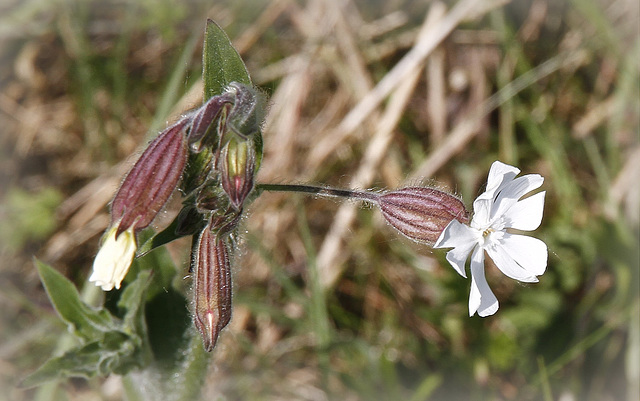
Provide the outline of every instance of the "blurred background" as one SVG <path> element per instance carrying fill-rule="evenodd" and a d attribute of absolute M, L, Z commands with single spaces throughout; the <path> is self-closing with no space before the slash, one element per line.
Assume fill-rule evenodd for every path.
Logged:
<path fill-rule="evenodd" d="M 60 383 L 47 396 L 15 386 L 53 353 L 66 330 L 50 305 L 33 264 L 34 256 L 56 267 L 83 289 L 101 236 L 109 221 L 107 204 L 141 146 L 184 111 L 201 103 L 201 49 L 206 16 L 224 27 L 246 63 L 255 84 L 270 96 L 270 109 L 264 129 L 265 152 L 259 182 L 328 184 L 333 186 L 382 189 L 411 184 L 433 185 L 459 194 L 469 207 L 483 187 L 491 163 L 496 159 L 544 176 L 547 199 L 543 224 L 533 235 L 549 244 L 549 267 L 537 284 L 520 284 L 487 267 L 488 281 L 502 304 L 496 315 L 486 318 L 468 317 L 469 280 L 462 279 L 444 260 L 444 252 L 410 242 L 386 226 L 377 210 L 294 194 L 263 194 L 251 206 L 243 223 L 243 239 L 235 253 L 233 318 L 214 351 L 203 399 L 258 400 L 638 400 L 640 375 L 639 220 L 640 12 L 637 0 L 568 0 L 460 1 L 262 0 L 219 1 L 121 0 L 3 0 L 0 9 L 0 400 L 117 400 L 123 398 L 121 378 L 76 379 Z M 166 248 L 181 275 L 188 276 L 189 241 L 177 241 Z M 178 196 L 156 223 L 159 227 L 177 213 Z"/>

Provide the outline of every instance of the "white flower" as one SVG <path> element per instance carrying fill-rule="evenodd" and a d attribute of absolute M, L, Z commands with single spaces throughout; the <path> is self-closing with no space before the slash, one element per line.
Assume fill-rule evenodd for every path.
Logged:
<path fill-rule="evenodd" d="M 101 286 L 104 291 L 111 291 L 114 287 L 118 290 L 130 266 L 137 248 L 133 226 L 123 232 L 116 238 L 116 234 L 120 224 L 115 224 L 106 234 L 104 241 L 96 256 L 93 266 L 93 272 L 89 279 L 90 282 L 95 282 L 96 286 Z"/>
<path fill-rule="evenodd" d="M 469 227 L 454 219 L 443 231 L 436 242 L 433 248 L 452 248 L 445 257 L 458 273 L 466 278 L 465 267 L 466 261 L 471 253 L 470 269 L 472 278 L 469 302 L 469 315 L 473 316 L 476 312 L 482 317 L 494 314 L 499 306 L 497 299 L 487 284 L 484 272 L 484 259 L 485 251 L 499 269 L 508 277 L 524 282 L 538 282 L 537 277 L 545 272 L 547 264 L 547 245 L 539 239 L 508 233 L 507 229 L 531 231 L 538 228 L 542 219 L 545 192 L 541 192 L 522 200 L 518 200 L 525 194 L 541 186 L 544 179 L 538 173 L 515 178 L 521 170 L 497 161 L 492 164 L 489 174 L 486 191 L 475 200 L 473 206 L 474 214 Z"/>

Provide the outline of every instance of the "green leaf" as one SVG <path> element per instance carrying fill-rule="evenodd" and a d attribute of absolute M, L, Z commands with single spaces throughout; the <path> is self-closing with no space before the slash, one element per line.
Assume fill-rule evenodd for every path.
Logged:
<path fill-rule="evenodd" d="M 219 25 L 209 19 L 206 26 L 203 54 L 204 101 L 208 100 L 210 97 L 221 94 L 226 86 L 233 82 L 239 82 L 247 85 L 252 86 L 251 80 L 245 65 L 240 56 L 232 44 L 229 38 Z"/>
<path fill-rule="evenodd" d="M 123 292 L 117 305 L 121 309 L 126 311 L 121 324 L 121 331 L 129 335 L 132 350 L 131 354 L 137 357 L 133 362 L 125 361 L 125 366 L 115 365 L 113 369 L 123 369 L 126 373 L 131 367 L 126 365 L 130 364 L 145 366 L 153 359 L 152 354 L 148 339 L 148 333 L 145 315 L 146 296 L 151 282 L 151 270 L 142 270 L 138 274 L 135 280 L 127 286 Z M 122 352 L 128 353 L 123 345 Z"/>
<path fill-rule="evenodd" d="M 189 309 L 189 302 L 181 293 L 170 287 L 166 291 L 157 293 L 155 297 L 148 301 L 145 311 L 146 322 L 148 329 L 148 344 L 153 351 L 153 356 L 157 366 L 165 370 L 175 368 L 184 356 L 185 341 L 189 340 L 186 333 L 192 330 L 192 321 Z"/>
<path fill-rule="evenodd" d="M 136 258 L 140 258 L 147 255 L 148 253 L 161 246 L 171 242 L 182 237 L 182 235 L 176 235 L 177 221 L 178 217 L 176 217 L 164 230 L 154 235 L 143 243 L 138 249 L 137 253 Z"/>
<path fill-rule="evenodd" d="M 151 352 L 148 344 L 144 308 L 145 294 L 151 280 L 151 272 L 147 270 L 141 271 L 133 281 L 123 291 L 117 306 L 125 311 L 123 321 L 114 319 L 105 308 L 97 310 L 88 306 L 81 301 L 72 283 L 46 264 L 36 261 L 40 275 L 53 302 L 63 319 L 75 328 L 74 332 L 86 341 L 86 344 L 68 351 L 61 356 L 50 359 L 21 383 L 22 387 L 31 387 L 56 378 L 105 376 L 111 373 L 124 374 L 134 369 L 148 365 L 151 359 Z"/>
<path fill-rule="evenodd" d="M 152 280 L 146 295 L 147 301 L 157 294 L 159 292 L 166 292 L 167 288 L 173 287 L 174 281 L 179 271 L 182 272 L 183 266 L 179 267 L 174 263 L 169 251 L 166 247 L 162 247 L 149 254 L 144 258 L 137 260 L 138 265 L 147 270 L 152 271 Z"/>
<path fill-rule="evenodd" d="M 51 301 L 62 320 L 69 325 L 72 332 L 77 336 L 86 341 L 90 341 L 102 337 L 103 333 L 115 329 L 117 325 L 108 311 L 102 308 L 93 308 L 82 301 L 74 284 L 53 268 L 35 259 L 35 262 L 40 278 Z"/>
<path fill-rule="evenodd" d="M 142 366 L 142 360 L 138 355 L 135 338 L 118 331 L 109 331 L 101 341 L 93 341 L 81 347 L 70 350 L 61 356 L 52 358 L 46 362 L 37 370 L 26 378 L 19 386 L 24 387 L 33 387 L 53 379 L 71 377 L 81 377 L 88 378 L 96 376 L 105 376 L 111 373 L 123 374 Z"/>
<path fill-rule="evenodd" d="M 139 273 L 135 280 L 125 288 L 118 303 L 119 308 L 126 310 L 123 321 L 123 330 L 128 333 L 135 333 L 140 337 L 144 338 L 146 335 L 146 325 L 144 319 L 144 297 L 147 289 L 151 281 L 151 271 L 144 270 Z"/>

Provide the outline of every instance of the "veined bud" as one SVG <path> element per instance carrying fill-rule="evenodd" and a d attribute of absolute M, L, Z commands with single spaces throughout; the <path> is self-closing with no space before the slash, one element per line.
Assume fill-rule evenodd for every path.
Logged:
<path fill-rule="evenodd" d="M 231 312 L 232 290 L 230 264 L 227 247 L 223 239 L 212 232 L 208 225 L 201 233 L 196 248 L 193 262 L 195 266 L 194 295 L 194 322 L 202 336 L 204 349 L 209 352 L 214 348 L 221 330 L 228 324 L 231 318 Z"/>
<path fill-rule="evenodd" d="M 198 191 L 195 200 L 195 205 L 199 212 L 204 215 L 209 215 L 210 213 L 228 208 L 230 204 L 228 197 L 225 192 L 221 187 L 220 182 L 217 176 L 212 175 Z"/>
<path fill-rule="evenodd" d="M 421 187 L 409 187 L 382 194 L 378 199 L 378 204 L 385 218 L 393 227 L 412 240 L 432 244 L 436 241 L 443 229 L 455 218 L 462 223 L 467 224 L 469 220 L 469 216 L 461 200 L 450 194 L 436 189 Z"/>
<path fill-rule="evenodd" d="M 212 180 L 210 185 L 205 185 L 200 191 L 196 199 L 196 205 L 197 209 L 201 215 L 207 215 L 209 222 L 209 229 L 215 234 L 222 236 L 230 233 L 236 229 L 241 218 L 242 208 L 238 209 L 231 204 L 229 197 L 220 186 L 218 181 Z"/>
<path fill-rule="evenodd" d="M 256 165 L 256 154 L 253 144 L 253 140 L 244 140 L 236 138 L 232 138 L 222 150 L 218 162 L 218 166 L 221 176 L 221 183 L 224 190 L 235 208 L 240 211 L 247 196 L 253 188 Z"/>
<path fill-rule="evenodd" d="M 226 94 L 212 97 L 200 108 L 194 114 L 188 138 L 189 145 L 194 153 L 200 153 L 206 146 L 211 146 L 215 149 L 218 145 L 219 137 L 218 133 L 219 127 L 219 122 L 218 118 L 226 108 L 230 108 L 233 100 L 233 96 L 229 94 Z"/>
<path fill-rule="evenodd" d="M 221 236 L 225 236 L 233 232 L 238 227 L 242 214 L 242 209 L 238 210 L 232 207 L 230 207 L 224 211 L 223 210 L 219 210 L 215 212 L 211 215 L 211 231 L 215 234 Z"/>
<path fill-rule="evenodd" d="M 119 222 L 116 237 L 126 230 L 135 226 L 135 232 L 148 226 L 166 203 L 177 186 L 184 169 L 187 157 L 186 129 L 191 120 L 187 117 L 182 119 L 172 126 L 166 129 L 155 139 L 148 146 L 126 176 L 122 184 L 115 195 L 111 205 L 111 226 L 115 226 Z"/>
<path fill-rule="evenodd" d="M 232 82 L 228 87 L 226 92 L 234 97 L 233 105 L 226 119 L 226 127 L 242 138 L 246 139 L 255 134 L 260 132 L 260 128 L 265 116 L 266 103 L 265 98 L 258 90 L 250 86 L 236 82 Z"/>

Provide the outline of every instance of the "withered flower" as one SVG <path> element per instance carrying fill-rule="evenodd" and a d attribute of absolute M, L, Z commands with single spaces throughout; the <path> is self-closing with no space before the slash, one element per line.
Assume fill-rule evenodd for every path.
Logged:
<path fill-rule="evenodd" d="M 187 156 L 186 137 L 186 128 L 190 122 L 190 118 L 184 118 L 165 130 L 152 141 L 126 176 L 111 204 L 111 222 L 93 265 L 93 273 L 89 279 L 106 291 L 119 287 L 131 264 L 137 247 L 135 234 L 149 225 L 166 203 L 177 186 L 185 166 Z"/>

